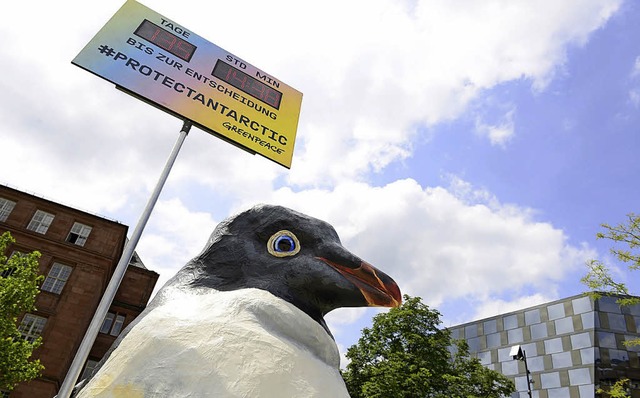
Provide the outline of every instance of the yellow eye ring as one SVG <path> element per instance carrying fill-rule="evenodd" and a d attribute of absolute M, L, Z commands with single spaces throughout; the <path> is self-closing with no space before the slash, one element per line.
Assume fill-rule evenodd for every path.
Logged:
<path fill-rule="evenodd" d="M 267 249 L 270 254 L 276 257 L 286 257 L 296 255 L 300 250 L 301 246 L 295 234 L 287 230 L 280 230 L 270 237 L 267 243 Z"/>

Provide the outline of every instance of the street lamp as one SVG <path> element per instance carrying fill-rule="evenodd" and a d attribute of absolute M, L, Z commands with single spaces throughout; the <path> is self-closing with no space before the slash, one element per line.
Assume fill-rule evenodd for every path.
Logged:
<path fill-rule="evenodd" d="M 527 382 L 528 394 L 529 398 L 532 398 L 531 384 L 532 382 L 530 379 L 530 373 L 528 369 L 526 354 L 525 350 L 519 345 L 511 347 L 510 354 L 514 360 L 520 360 L 524 362 Z"/>

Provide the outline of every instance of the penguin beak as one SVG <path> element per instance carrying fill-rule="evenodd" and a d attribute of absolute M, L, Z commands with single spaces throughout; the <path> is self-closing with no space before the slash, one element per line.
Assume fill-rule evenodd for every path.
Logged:
<path fill-rule="evenodd" d="M 354 268 L 347 267 L 321 257 L 317 257 L 337 271 L 358 288 L 366 300 L 369 306 L 396 307 L 400 306 L 402 299 L 400 289 L 394 280 L 386 274 L 367 263 L 362 261 L 358 267 Z"/>

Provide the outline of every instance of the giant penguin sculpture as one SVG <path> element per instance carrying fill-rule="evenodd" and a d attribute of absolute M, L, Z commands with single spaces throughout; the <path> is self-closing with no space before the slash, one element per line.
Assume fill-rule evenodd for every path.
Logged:
<path fill-rule="evenodd" d="M 342 307 L 373 306 L 398 306 L 401 300 L 400 290 L 391 278 L 344 249 L 335 230 L 327 223 L 280 206 L 260 205 L 228 219 L 217 226 L 203 252 L 184 266 L 159 292 L 143 313 L 117 339 L 90 379 L 82 383 L 75 397 L 245 397 L 249 398 L 324 397 L 349 397 L 339 371 L 339 355 L 337 347 L 323 318 L 331 310 Z"/>

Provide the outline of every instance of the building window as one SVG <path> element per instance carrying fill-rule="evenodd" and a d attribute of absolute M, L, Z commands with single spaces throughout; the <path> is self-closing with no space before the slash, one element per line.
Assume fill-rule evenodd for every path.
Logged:
<path fill-rule="evenodd" d="M 625 316 L 621 314 L 618 314 L 608 313 L 609 329 L 625 332 L 627 331 Z"/>
<path fill-rule="evenodd" d="M 583 313 L 592 311 L 591 303 L 591 299 L 588 297 L 583 297 L 581 298 L 572 300 L 572 302 L 574 314 L 581 314 Z"/>
<path fill-rule="evenodd" d="M 572 317 L 565 317 L 567 318 L 563 318 L 555 320 L 556 335 L 564 334 L 573 332 L 574 330 Z"/>
<path fill-rule="evenodd" d="M 532 325 L 530 326 L 531 336 L 533 340 L 535 340 L 544 338 L 548 336 L 547 329 L 547 324 L 545 323 L 541 323 L 539 324 Z"/>
<path fill-rule="evenodd" d="M 45 234 L 54 218 L 54 215 L 41 210 L 37 210 L 29 224 L 28 223 L 27 229 L 43 234 Z"/>
<path fill-rule="evenodd" d="M 478 328 L 476 324 L 473 324 L 466 327 L 465 328 L 465 338 L 467 339 L 474 338 L 478 336 Z"/>
<path fill-rule="evenodd" d="M 553 320 L 565 317 L 564 304 L 560 303 L 558 304 L 548 306 L 547 311 L 548 309 L 548 316 L 549 320 Z"/>
<path fill-rule="evenodd" d="M 561 387 L 559 373 L 557 372 L 554 372 L 550 373 L 544 373 L 540 375 L 542 387 L 546 389 L 553 388 Z"/>
<path fill-rule="evenodd" d="M 513 359 L 511 355 L 509 355 L 511 348 L 512 347 L 507 347 L 505 348 L 499 348 L 498 351 L 498 360 L 499 362 L 512 361 Z"/>
<path fill-rule="evenodd" d="M 2 278 L 6 278 L 10 276 L 15 272 L 17 268 L 15 267 L 9 267 L 11 268 L 6 268 L 0 275 Z M 22 253 L 18 251 L 13 251 L 9 257 L 7 258 L 10 259 L 16 255 L 22 255 Z"/>
<path fill-rule="evenodd" d="M 556 369 L 560 368 L 571 367 L 573 364 L 572 359 L 571 352 L 560 352 L 562 353 L 558 353 L 552 354 L 552 360 L 553 368 Z"/>
<path fill-rule="evenodd" d="M 501 334 L 499 333 L 493 333 L 486 336 L 487 346 L 487 348 L 492 348 L 499 347 L 501 344 Z"/>
<path fill-rule="evenodd" d="M 617 344 L 615 336 L 613 333 L 598 331 L 596 334 L 599 348 L 600 347 L 607 348 L 617 348 Z"/>
<path fill-rule="evenodd" d="M 593 397 L 594 395 L 595 386 L 592 382 L 592 384 L 578 386 L 579 392 L 579 396 L 582 397 Z"/>
<path fill-rule="evenodd" d="M 25 314 L 25 315 L 18 329 L 24 339 L 30 342 L 32 342 L 38 338 L 41 334 L 43 330 L 47 320 L 46 318 L 38 316 L 31 314 Z"/>
<path fill-rule="evenodd" d="M 587 313 L 581 314 L 583 329 L 593 329 L 595 326 L 595 312 L 591 312 Z"/>
<path fill-rule="evenodd" d="M 481 364 L 483 365 L 487 365 L 491 363 L 491 351 L 486 351 L 478 353 L 478 359 L 479 359 Z"/>
<path fill-rule="evenodd" d="M 86 378 L 90 377 L 97 366 L 99 362 L 99 361 L 94 360 L 90 359 L 87 359 L 84 370 L 83 371 L 79 379 L 80 380 L 86 379 Z"/>
<path fill-rule="evenodd" d="M 0 198 L 0 222 L 2 222 L 6 221 L 9 215 L 12 211 L 15 206 L 16 203 L 12 201 L 2 198 Z"/>
<path fill-rule="evenodd" d="M 0 277 L 3 278 L 7 278 L 11 276 L 16 270 L 16 267 L 13 267 L 3 270 L 1 274 L 0 272 Z"/>
<path fill-rule="evenodd" d="M 537 348 L 537 344 L 535 343 L 530 343 L 522 345 L 522 349 L 526 352 L 527 357 L 533 357 L 538 355 Z"/>
<path fill-rule="evenodd" d="M 515 383 L 516 391 L 527 391 L 528 387 L 527 386 L 527 380 L 526 376 L 521 376 L 523 377 L 515 377 Z M 521 395 L 514 395 L 518 397 Z"/>
<path fill-rule="evenodd" d="M 479 351 L 481 347 L 480 344 L 480 338 L 476 337 L 477 338 L 472 338 L 468 340 L 467 341 L 470 353 L 475 353 Z"/>
<path fill-rule="evenodd" d="M 515 314 L 513 315 L 505 316 L 503 319 L 504 324 L 504 328 L 505 330 L 514 329 L 518 327 L 518 322 L 517 315 Z"/>
<path fill-rule="evenodd" d="M 548 398 L 565 398 L 570 396 L 570 391 L 568 387 L 563 387 L 561 388 L 549 389 L 547 393 Z"/>
<path fill-rule="evenodd" d="M 50 292 L 56 294 L 60 294 L 66 283 L 72 271 L 72 267 L 58 263 L 54 263 L 52 267 L 49 272 L 47 277 L 42 285 L 41 290 Z"/>
<path fill-rule="evenodd" d="M 497 332 L 497 323 L 495 319 L 492 320 L 486 321 L 485 321 L 483 325 L 483 331 L 485 335 L 491 334 Z"/>
<path fill-rule="evenodd" d="M 76 222 L 75 222 L 66 240 L 68 242 L 75 244 L 79 246 L 84 246 L 85 243 L 92 229 L 92 228 L 86 225 Z"/>
<path fill-rule="evenodd" d="M 525 312 L 525 321 L 526 325 L 530 325 L 539 323 L 541 322 L 540 311 L 539 309 L 536 309 Z"/>
<path fill-rule="evenodd" d="M 594 348 L 585 348 L 580 350 L 581 362 L 583 365 L 592 364 L 595 362 L 596 353 L 596 349 Z"/>
<path fill-rule="evenodd" d="M 503 374 L 508 376 L 513 375 L 519 374 L 519 370 L 518 365 L 519 361 L 515 360 L 510 360 L 512 361 L 507 361 L 502 363 L 501 365 Z"/>
<path fill-rule="evenodd" d="M 123 315 L 108 312 L 106 316 L 100 329 L 100 333 L 109 334 L 113 336 L 118 336 L 122 329 L 125 320 L 125 316 Z"/>
<path fill-rule="evenodd" d="M 570 384 L 574 386 L 579 385 L 590 384 L 592 383 L 591 376 L 589 368 L 579 368 L 577 369 L 571 369 L 568 371 L 570 382 Z"/>
<path fill-rule="evenodd" d="M 576 334 L 570 336 L 572 348 L 574 350 L 590 347 L 591 347 L 592 344 L 590 335 L 587 331 L 586 333 L 582 333 Z"/>
<path fill-rule="evenodd" d="M 545 349 L 545 353 L 547 354 L 558 353 L 563 351 L 562 341 L 561 338 L 556 338 L 547 340 L 544 341 Z"/>
<path fill-rule="evenodd" d="M 609 352 L 610 364 L 615 365 L 629 366 L 629 355 L 627 351 L 623 350 L 614 349 L 610 349 Z"/>
<path fill-rule="evenodd" d="M 508 331 L 508 342 L 509 344 L 513 344 L 518 343 L 524 341 L 523 333 L 523 329 L 521 328 L 517 328 L 519 329 L 513 329 Z"/>
<path fill-rule="evenodd" d="M 528 356 L 527 358 L 529 371 L 533 371 L 537 372 L 545 370 L 544 360 L 543 356 L 530 357 Z"/>
<path fill-rule="evenodd" d="M 614 297 L 602 297 L 598 300 L 599 302 L 599 307 L 600 311 L 615 313 L 619 313 L 618 314 L 622 313 L 621 308 L 617 302 L 617 299 Z"/>

